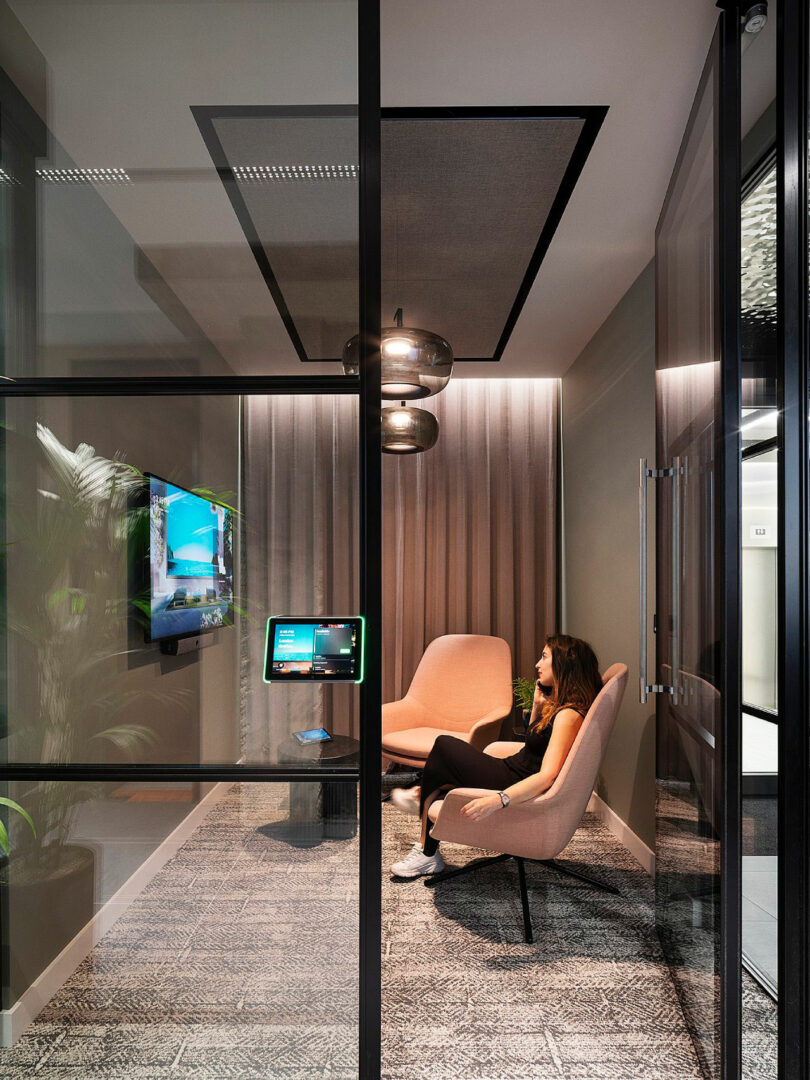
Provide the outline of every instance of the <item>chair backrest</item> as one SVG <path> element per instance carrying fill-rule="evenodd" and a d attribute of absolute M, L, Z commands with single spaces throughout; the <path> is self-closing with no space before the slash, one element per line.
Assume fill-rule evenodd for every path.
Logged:
<path fill-rule="evenodd" d="M 501 708 L 503 717 L 512 710 L 512 670 L 511 651 L 507 642 L 499 637 L 469 634 L 452 634 L 435 638 L 427 647 L 418 666 L 406 695 L 437 718 L 436 726 L 454 730 L 466 730 L 475 720 Z"/>
<path fill-rule="evenodd" d="M 544 814 L 544 831 L 550 844 L 558 853 L 565 847 L 578 827 L 592 793 L 604 753 L 615 723 L 628 680 L 628 670 L 625 664 L 614 664 L 603 675 L 603 687 L 590 707 L 564 764 L 552 786 L 539 800 L 547 805 L 548 814 Z"/>

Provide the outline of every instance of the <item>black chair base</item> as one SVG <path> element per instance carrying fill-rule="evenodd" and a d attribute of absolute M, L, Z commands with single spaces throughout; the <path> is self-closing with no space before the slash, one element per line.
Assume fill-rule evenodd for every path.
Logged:
<path fill-rule="evenodd" d="M 495 856 L 478 859 L 464 866 L 446 870 L 425 879 L 425 886 L 433 887 L 439 883 L 454 877 L 469 873 L 478 869 L 514 858 L 517 864 L 524 926 L 524 939 L 527 944 L 533 943 L 533 934 L 525 872 L 524 858 L 507 854 L 500 854 Z M 600 890 L 616 895 L 621 895 L 620 891 L 615 887 L 572 868 L 564 863 L 553 860 L 528 860 L 587 883 Z"/>

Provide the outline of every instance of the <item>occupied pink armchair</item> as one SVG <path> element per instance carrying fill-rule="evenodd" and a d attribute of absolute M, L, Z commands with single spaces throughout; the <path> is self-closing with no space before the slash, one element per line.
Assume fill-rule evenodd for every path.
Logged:
<path fill-rule="evenodd" d="M 475 788 L 453 788 L 426 808 L 432 823 L 431 836 L 437 839 L 498 852 L 496 856 L 477 860 L 463 867 L 444 871 L 425 880 L 428 886 L 492 863 L 515 858 L 517 862 L 524 921 L 525 941 L 533 941 L 523 859 L 538 861 L 561 872 L 580 878 L 609 892 L 618 893 L 616 889 L 555 861 L 556 857 L 567 845 L 577 830 L 590 798 L 627 684 L 628 670 L 624 664 L 614 664 L 603 674 L 603 688 L 588 711 L 562 768 L 550 789 L 534 799 L 498 812 L 479 822 L 471 821 L 461 814 L 461 809 L 469 800 L 491 792 Z M 502 758 L 516 753 L 522 743 L 496 742 L 486 748 L 486 752 Z"/>
<path fill-rule="evenodd" d="M 417 768 L 423 767 L 437 737 L 445 733 L 461 738 L 482 750 L 498 736 L 502 721 L 513 708 L 511 651 L 507 641 L 497 637 L 468 634 L 453 634 L 437 637 L 427 647 L 403 699 L 382 705 L 382 749 L 384 758 Z"/>

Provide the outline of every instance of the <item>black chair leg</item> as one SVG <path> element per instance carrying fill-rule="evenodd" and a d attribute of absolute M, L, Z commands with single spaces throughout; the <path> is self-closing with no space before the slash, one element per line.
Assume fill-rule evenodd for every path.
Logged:
<path fill-rule="evenodd" d="M 533 943 L 533 934 L 525 872 L 524 860 L 520 857 L 516 857 L 518 872 L 522 906 L 523 911 L 524 935 L 525 942 L 529 944 Z"/>
<path fill-rule="evenodd" d="M 551 860 L 539 860 L 541 864 L 560 873 L 577 879 L 587 883 L 596 888 L 614 895 L 621 895 L 620 890 L 613 886 L 574 869 L 558 860 L 553 859 Z"/>
<path fill-rule="evenodd" d="M 499 855 L 475 860 L 464 866 L 442 871 L 434 875 L 425 878 L 425 886 L 432 887 L 438 883 L 473 871 L 489 865 L 501 862 L 513 857 L 504 853 Z"/>

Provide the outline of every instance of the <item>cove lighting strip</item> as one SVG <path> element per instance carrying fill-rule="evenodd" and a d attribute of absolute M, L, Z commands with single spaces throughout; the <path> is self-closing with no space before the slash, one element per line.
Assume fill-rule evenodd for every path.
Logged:
<path fill-rule="evenodd" d="M 133 182 L 127 171 L 121 168 L 45 168 L 36 170 L 37 175 L 42 181 L 58 184 L 129 184 Z"/>
<path fill-rule="evenodd" d="M 255 184 L 275 182 L 308 181 L 356 181 L 359 176 L 359 167 L 355 164 L 313 164 L 309 165 L 253 165 L 233 166 L 232 172 L 235 179 L 240 183 Z"/>
<path fill-rule="evenodd" d="M 19 181 L 12 175 L 2 168 L 0 168 L 0 184 L 19 184 Z"/>

